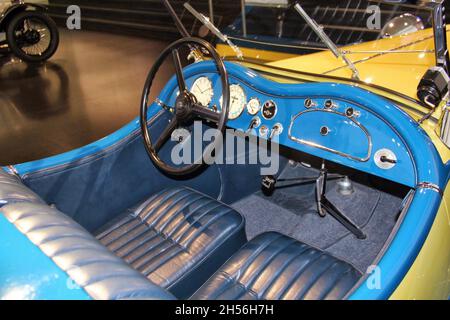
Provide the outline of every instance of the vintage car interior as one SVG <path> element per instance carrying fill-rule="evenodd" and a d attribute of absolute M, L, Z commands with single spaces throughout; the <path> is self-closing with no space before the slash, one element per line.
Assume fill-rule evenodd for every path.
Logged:
<path fill-rule="evenodd" d="M 20 178 L 6 172 L 0 172 L 0 200 L 4 216 L 13 225 L 35 245 L 23 245 L 23 254 L 29 254 L 38 248 L 50 258 L 93 298 L 102 299 L 137 298 L 162 299 L 339 299 L 348 297 L 365 278 L 366 270 L 380 259 L 406 214 L 426 210 L 425 198 L 431 208 L 436 193 L 429 190 L 440 183 L 438 156 L 427 135 L 417 129 L 417 124 L 391 101 L 356 87 L 333 83 L 280 84 L 272 81 L 238 64 L 223 62 L 208 42 L 193 38 L 183 38 L 166 49 L 150 73 L 143 93 L 140 124 L 137 120 L 101 141 L 67 154 L 64 162 L 60 157 L 43 160 L 39 170 L 27 168 L 27 164 L 15 166 L 22 173 Z M 274 141 L 279 145 L 280 164 L 277 175 L 261 176 L 261 165 L 222 164 L 177 166 L 170 163 L 170 151 L 176 142 L 169 138 L 177 126 L 189 128 L 195 118 L 202 120 L 204 127 L 232 128 L 239 130 L 233 138 L 246 140 L 248 148 L 236 157 L 249 157 L 251 136 Z M 154 101 L 148 101 L 152 83 L 163 60 L 173 57 L 177 73 Z M 211 53 L 212 60 L 199 62 L 182 69 L 178 50 L 189 45 L 199 45 Z"/>

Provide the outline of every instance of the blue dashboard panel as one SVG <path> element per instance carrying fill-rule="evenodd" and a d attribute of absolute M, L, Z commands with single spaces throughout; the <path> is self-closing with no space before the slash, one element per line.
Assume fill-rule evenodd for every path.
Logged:
<path fill-rule="evenodd" d="M 276 139 L 282 145 L 337 163 L 412 187 L 416 186 L 418 182 L 431 180 L 418 177 L 415 161 L 410 147 L 388 119 L 377 113 L 377 109 L 381 109 L 395 117 L 395 113 L 401 114 L 403 121 L 421 136 L 430 147 L 434 148 L 424 133 L 404 112 L 391 103 L 366 91 L 346 85 L 325 83 L 303 84 L 294 85 L 274 83 L 248 71 L 240 75 L 241 67 L 235 65 L 231 68 L 227 65 L 230 75 L 230 84 L 237 84 L 243 88 L 247 102 L 252 99 L 258 99 L 262 107 L 267 102 L 273 102 L 276 106 L 273 118 L 268 119 L 263 113 L 263 108 L 255 115 L 250 115 L 246 107 L 237 119 L 229 120 L 227 124 L 230 128 L 246 131 L 254 117 L 258 117 L 260 124 L 252 133 L 267 139 L 275 125 L 283 129 Z M 205 72 L 189 74 L 186 78 L 189 89 L 200 76 L 210 79 L 214 89 L 214 95 L 209 106 L 220 110 L 221 86 L 217 72 Z M 177 92 L 172 88 L 171 92 L 163 92 L 160 97 L 166 104 L 173 105 Z M 387 161 L 393 161 L 396 163 L 383 163 L 381 156 Z M 267 88 L 257 85 L 262 82 Z M 172 80 L 166 89 L 170 89 Z M 439 180 L 437 176 L 433 183 Z"/>
<path fill-rule="evenodd" d="M 311 108 L 297 114 L 292 120 L 289 127 L 288 135 L 290 139 L 307 146 L 310 146 L 352 159 L 356 161 L 364 162 L 369 161 L 372 153 L 372 137 L 366 128 L 359 123 L 358 119 L 346 116 L 345 112 L 341 112 L 337 107 L 330 109 Z"/>

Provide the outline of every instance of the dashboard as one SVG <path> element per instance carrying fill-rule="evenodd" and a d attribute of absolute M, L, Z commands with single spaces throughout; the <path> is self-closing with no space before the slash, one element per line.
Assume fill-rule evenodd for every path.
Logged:
<path fill-rule="evenodd" d="M 230 88 L 230 102 L 228 127 L 246 132 L 265 139 L 273 139 L 281 145 L 393 181 L 412 187 L 416 186 L 420 178 L 417 173 L 417 165 L 411 150 L 411 144 L 407 144 L 404 137 L 399 132 L 408 128 L 407 139 L 418 134 L 422 139 L 426 139 L 413 123 L 412 119 L 392 103 L 369 92 L 348 85 L 327 83 L 283 84 L 273 82 L 249 70 L 240 66 L 236 69 L 243 72 L 231 72 L 229 76 Z M 220 78 L 216 72 L 195 72 L 185 77 L 188 87 L 203 106 L 219 112 L 222 106 L 221 87 Z M 385 117 L 396 117 L 400 125 L 393 124 Z M 176 100 L 176 93 L 172 90 L 170 100 Z M 409 134 L 412 127 L 415 127 L 413 134 Z"/>

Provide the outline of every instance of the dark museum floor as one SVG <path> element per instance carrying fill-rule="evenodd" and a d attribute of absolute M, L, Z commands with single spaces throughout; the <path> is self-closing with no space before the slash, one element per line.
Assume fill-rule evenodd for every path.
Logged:
<path fill-rule="evenodd" d="M 60 30 L 61 42 L 56 55 L 46 64 L 39 66 L 29 66 L 6 55 L 0 58 L 0 136 L 0 165 L 15 164 L 50 156 L 74 149 L 99 139 L 113 132 L 136 117 L 139 112 L 139 104 L 142 88 L 148 71 L 161 51 L 167 44 L 159 41 L 93 32 Z M 156 89 L 161 88 L 173 72 L 161 71 L 157 80 Z M 163 68 L 171 68 L 169 64 Z"/>

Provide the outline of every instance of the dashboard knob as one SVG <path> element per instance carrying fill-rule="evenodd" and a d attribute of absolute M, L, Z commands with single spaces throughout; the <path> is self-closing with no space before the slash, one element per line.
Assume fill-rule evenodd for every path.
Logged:
<path fill-rule="evenodd" d="M 356 110 L 351 107 L 350 107 L 345 110 L 345 113 L 348 118 L 349 117 L 358 117 L 360 116 L 360 112 Z"/>
<path fill-rule="evenodd" d="M 247 132 L 249 132 L 254 129 L 258 128 L 261 124 L 261 119 L 257 116 L 255 116 L 251 121 L 247 130 Z"/>
<path fill-rule="evenodd" d="M 322 136 L 326 136 L 330 133 L 330 129 L 326 126 L 322 126 L 320 129 L 320 133 Z"/>
<path fill-rule="evenodd" d="M 264 125 L 260 127 L 259 132 L 261 137 L 265 138 L 267 135 L 269 130 L 267 126 Z"/>
<path fill-rule="evenodd" d="M 375 163 L 380 169 L 387 170 L 394 168 L 398 162 L 397 158 L 393 151 L 392 151 L 388 149 L 380 149 L 375 153 L 374 157 L 374 161 Z"/>
<path fill-rule="evenodd" d="M 330 109 L 339 107 L 336 105 L 338 104 L 336 104 L 331 100 L 326 100 L 324 105 L 325 107 L 325 109 Z"/>
<path fill-rule="evenodd" d="M 305 100 L 304 103 L 305 108 L 309 108 L 307 109 L 314 107 L 318 106 L 317 105 L 317 103 L 316 102 L 309 98 Z"/>
<path fill-rule="evenodd" d="M 269 140 L 272 140 L 272 138 L 281 134 L 283 130 L 283 127 L 281 123 L 276 123 L 273 127 L 270 135 Z"/>
<path fill-rule="evenodd" d="M 354 113 L 354 109 L 350 107 L 351 108 L 347 108 L 345 112 L 348 117 L 352 117 Z"/>

